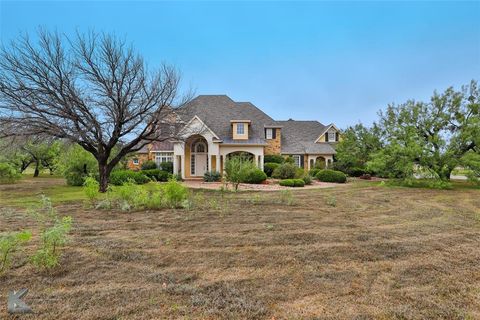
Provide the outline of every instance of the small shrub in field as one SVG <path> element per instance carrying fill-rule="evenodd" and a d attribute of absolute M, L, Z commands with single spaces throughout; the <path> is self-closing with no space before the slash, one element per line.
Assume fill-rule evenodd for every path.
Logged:
<path fill-rule="evenodd" d="M 316 176 L 318 180 L 324 182 L 345 183 L 346 181 L 346 176 L 343 172 L 326 169 L 327 170 L 322 170 L 318 172 Z"/>
<path fill-rule="evenodd" d="M 32 263 L 37 267 L 42 268 L 49 269 L 59 265 L 59 259 L 61 254 L 61 250 L 68 240 L 67 236 L 72 227 L 72 219 L 69 215 L 62 218 L 59 217 L 49 198 L 42 196 L 40 206 L 29 211 L 34 216 L 41 225 L 41 244 L 34 255 L 31 258 Z"/>
<path fill-rule="evenodd" d="M 332 207 L 336 207 L 336 200 L 335 196 L 329 196 L 326 200 L 327 205 L 328 205 Z"/>
<path fill-rule="evenodd" d="M 0 184 L 14 183 L 21 178 L 21 175 L 14 167 L 7 163 L 0 163 Z"/>
<path fill-rule="evenodd" d="M 295 177 L 293 178 L 298 179 L 302 179 L 305 174 L 305 170 L 302 168 L 298 168 L 297 166 L 295 173 Z"/>
<path fill-rule="evenodd" d="M 161 170 L 171 174 L 173 174 L 173 162 L 161 162 L 160 164 L 160 168 Z"/>
<path fill-rule="evenodd" d="M 292 192 L 289 190 L 282 190 L 280 193 L 280 202 L 283 204 L 289 205 L 290 206 L 294 204 L 294 198 Z"/>
<path fill-rule="evenodd" d="M 162 185 L 162 190 L 164 194 L 164 199 L 167 206 L 171 208 L 181 208 L 182 203 L 187 199 L 188 195 L 188 188 L 184 186 L 178 182 L 174 180 L 169 180 L 166 184 Z"/>
<path fill-rule="evenodd" d="M 70 231 L 72 226 L 72 217 L 67 216 L 54 222 L 53 226 L 49 227 L 42 231 L 41 236 L 41 246 L 31 258 L 33 264 L 37 267 L 48 269 L 55 267 L 59 264 L 59 258 L 61 254 L 61 248 L 67 243 L 67 235 Z"/>
<path fill-rule="evenodd" d="M 251 184 L 259 184 L 266 180 L 267 179 L 267 175 L 261 170 L 257 168 L 252 168 L 246 172 L 241 182 Z"/>
<path fill-rule="evenodd" d="M 264 172 L 266 173 L 267 177 L 271 177 L 273 173 L 273 171 L 281 164 L 273 162 L 272 162 L 268 162 L 264 164 Z"/>
<path fill-rule="evenodd" d="M 182 176 L 179 174 L 174 174 L 171 176 L 171 180 L 179 181 L 183 181 Z"/>
<path fill-rule="evenodd" d="M 276 154 L 278 155 L 264 155 L 264 163 L 274 163 L 281 164 L 285 162 L 285 158 L 283 156 Z"/>
<path fill-rule="evenodd" d="M 275 168 L 272 174 L 272 177 L 278 179 L 291 179 L 295 178 L 295 176 L 297 168 L 294 164 L 290 163 L 285 163 Z"/>
<path fill-rule="evenodd" d="M 85 180 L 83 189 L 87 197 L 90 201 L 92 204 L 97 197 L 98 197 L 99 193 L 99 184 L 97 180 L 92 177 L 87 177 Z"/>
<path fill-rule="evenodd" d="M 119 206 L 122 211 L 128 211 L 133 208 L 138 209 L 144 207 L 150 199 L 148 192 L 142 187 L 136 184 L 135 184 L 133 180 L 129 180 L 121 186 L 114 188 L 114 196 L 119 202 Z"/>
<path fill-rule="evenodd" d="M 323 169 L 315 168 L 314 168 L 309 171 L 310 176 L 311 176 L 315 178 L 318 173 L 319 172 Z"/>
<path fill-rule="evenodd" d="M 146 161 L 142 163 L 141 168 L 143 170 L 148 170 L 157 169 L 157 165 L 154 161 L 148 160 L 150 161 Z"/>
<path fill-rule="evenodd" d="M 231 184 L 236 192 L 240 183 L 244 181 L 248 173 L 252 170 L 256 168 L 255 164 L 247 158 L 242 156 L 233 156 L 225 161 L 225 180 Z"/>
<path fill-rule="evenodd" d="M 31 238 L 31 233 L 27 231 L 22 231 L 24 232 L 19 232 L 11 233 L 4 235 L 0 235 L 0 275 L 9 268 L 12 262 L 12 258 L 15 253 L 21 248 L 21 246 L 28 242 Z"/>
<path fill-rule="evenodd" d="M 304 175 L 302 179 L 303 179 L 305 185 L 311 185 L 312 183 L 312 176 L 309 175 L 309 174 L 305 174 L 307 175 Z"/>
<path fill-rule="evenodd" d="M 165 171 L 163 171 L 159 169 L 152 169 L 148 170 L 143 170 L 139 172 L 142 174 L 143 174 L 149 178 L 154 181 L 162 182 L 166 182 L 170 178 L 171 174 Z"/>
<path fill-rule="evenodd" d="M 128 181 L 131 180 L 135 181 L 136 184 L 144 184 L 149 182 L 151 180 L 147 176 L 140 172 L 138 172 L 127 170 L 117 170 L 112 172 L 110 176 L 110 183 L 113 185 L 118 185 L 116 186 L 122 185 Z"/>
<path fill-rule="evenodd" d="M 215 171 L 208 171 L 204 173 L 203 180 L 206 182 L 217 182 L 221 180 L 221 175 L 219 172 Z"/>

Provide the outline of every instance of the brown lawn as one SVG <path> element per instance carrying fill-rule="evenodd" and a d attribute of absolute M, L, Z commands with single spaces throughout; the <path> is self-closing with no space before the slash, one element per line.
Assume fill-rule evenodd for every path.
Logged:
<path fill-rule="evenodd" d="M 52 272 L 37 271 L 24 260 L 17 261 L 14 268 L 0 278 L 0 319 L 8 318 L 6 311 L 6 294 L 9 289 L 30 288 L 25 300 L 34 310 L 34 315 L 22 316 L 17 319 L 480 319 L 480 192 L 476 190 L 435 190 L 379 187 L 366 183 L 351 183 L 347 187 L 291 191 L 294 203 L 288 206 L 288 196 L 279 192 L 226 194 L 210 191 L 195 191 L 202 208 L 190 211 L 168 210 L 127 213 L 86 209 L 82 201 L 61 203 L 57 206 L 60 213 L 74 216 L 75 228 L 59 268 Z M 33 185 L 28 179 L 19 184 L 0 188 L 0 204 L 3 208 L 0 218 L 0 231 L 10 231 L 26 227 L 36 230 L 30 218 L 21 215 L 21 209 L 5 209 L 4 204 L 63 184 L 62 180 L 43 179 Z"/>

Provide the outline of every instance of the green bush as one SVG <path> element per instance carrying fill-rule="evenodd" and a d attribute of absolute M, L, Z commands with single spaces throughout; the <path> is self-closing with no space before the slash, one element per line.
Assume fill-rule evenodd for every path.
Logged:
<path fill-rule="evenodd" d="M 135 181 L 136 184 L 141 184 L 148 183 L 151 179 L 144 174 L 140 172 L 138 172 L 127 170 L 114 170 L 110 175 L 110 183 L 113 185 L 122 185 L 128 181 L 131 180 Z"/>
<path fill-rule="evenodd" d="M 366 172 L 366 170 L 362 168 L 358 167 L 352 167 L 347 170 L 347 174 L 352 177 L 359 177 L 365 174 Z"/>
<path fill-rule="evenodd" d="M 141 170 L 140 173 L 143 174 L 152 180 L 160 182 L 166 182 L 171 176 L 171 174 L 165 171 L 158 169 L 151 169 L 149 170 Z"/>
<path fill-rule="evenodd" d="M 160 169 L 163 171 L 167 172 L 171 174 L 173 174 L 173 162 L 161 162 L 160 165 Z"/>
<path fill-rule="evenodd" d="M 316 168 L 312 168 L 309 172 L 310 176 L 314 177 L 315 178 L 318 173 L 319 172 L 323 169 Z"/>
<path fill-rule="evenodd" d="M 221 180 L 221 175 L 219 172 L 215 171 L 208 171 L 204 173 L 203 180 L 206 182 L 217 182 Z"/>
<path fill-rule="evenodd" d="M 259 184 L 266 180 L 267 179 L 267 175 L 261 169 L 255 168 L 251 168 L 253 169 L 248 170 L 243 179 L 241 182 L 251 184 Z"/>
<path fill-rule="evenodd" d="M 265 155 L 264 158 L 264 163 L 274 163 L 281 164 L 285 162 L 285 158 L 283 156 L 279 155 Z"/>
<path fill-rule="evenodd" d="M 24 232 L 19 232 L 11 233 L 4 235 L 0 235 L 0 275 L 9 268 L 12 262 L 12 256 L 19 250 L 21 246 L 28 242 L 31 238 L 31 233 L 27 231 L 22 231 Z"/>
<path fill-rule="evenodd" d="M 345 183 L 346 181 L 346 176 L 343 172 L 332 170 L 326 169 L 319 172 L 318 172 L 316 176 L 318 180 L 324 182 Z"/>
<path fill-rule="evenodd" d="M 240 183 L 244 181 L 251 170 L 256 169 L 255 164 L 251 160 L 244 156 L 232 156 L 226 160 L 225 165 L 225 180 L 232 184 L 236 192 Z"/>
<path fill-rule="evenodd" d="M 273 172 L 276 168 L 280 166 L 280 164 L 278 163 L 272 162 L 268 162 L 264 164 L 264 172 L 266 173 L 267 177 L 271 177 L 273 173 Z"/>
<path fill-rule="evenodd" d="M 295 164 L 295 162 L 292 156 L 287 156 L 285 159 L 285 163 Z"/>
<path fill-rule="evenodd" d="M 297 168 L 294 164 L 289 163 L 285 163 L 275 168 L 272 174 L 273 179 L 274 178 L 281 179 L 291 179 L 295 178 L 295 176 Z"/>
<path fill-rule="evenodd" d="M 85 179 L 89 176 L 98 177 L 98 163 L 91 153 L 84 150 L 81 146 L 75 144 L 64 151 L 60 152 L 60 157 L 58 165 L 59 170 L 65 178 L 68 185 L 75 186 L 83 186 Z"/>
<path fill-rule="evenodd" d="M 302 179 L 285 179 L 283 180 L 282 180 L 278 183 L 282 186 L 293 187 L 304 187 L 305 183 Z"/>
<path fill-rule="evenodd" d="M 307 174 L 302 177 L 304 178 L 302 178 L 306 186 L 307 185 L 311 185 L 312 183 L 312 176 L 311 176 L 308 174 Z"/>
<path fill-rule="evenodd" d="M 295 173 L 295 178 L 298 179 L 302 179 L 305 174 L 305 170 L 302 168 L 298 168 L 297 166 Z"/>
<path fill-rule="evenodd" d="M 21 175 L 14 167 L 7 163 L 0 163 L 0 184 L 5 183 L 13 183 L 20 179 Z"/>
<path fill-rule="evenodd" d="M 98 197 L 99 193 L 99 183 L 95 178 L 91 177 L 87 177 L 85 180 L 84 185 L 84 191 L 88 199 L 93 203 L 94 200 Z"/>
<path fill-rule="evenodd" d="M 151 160 L 149 160 L 142 163 L 141 168 L 143 170 L 150 170 L 157 169 L 157 164 L 153 161 Z"/>
<path fill-rule="evenodd" d="M 183 203 L 188 197 L 188 188 L 178 182 L 174 180 L 169 180 L 166 184 L 162 185 L 162 192 L 163 190 L 166 205 L 171 208 L 181 208 Z"/>

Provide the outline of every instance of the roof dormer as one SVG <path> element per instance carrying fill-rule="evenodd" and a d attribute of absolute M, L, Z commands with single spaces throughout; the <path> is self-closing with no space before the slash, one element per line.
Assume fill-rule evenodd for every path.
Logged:
<path fill-rule="evenodd" d="M 340 139 L 340 130 L 333 124 L 329 124 L 331 125 L 327 126 L 320 136 L 319 136 L 315 142 L 317 143 L 324 142 L 334 143 L 339 141 Z"/>
<path fill-rule="evenodd" d="M 248 140 L 249 136 L 249 129 L 251 122 L 251 120 L 231 120 L 230 122 L 232 125 L 232 138 L 235 140 Z"/>

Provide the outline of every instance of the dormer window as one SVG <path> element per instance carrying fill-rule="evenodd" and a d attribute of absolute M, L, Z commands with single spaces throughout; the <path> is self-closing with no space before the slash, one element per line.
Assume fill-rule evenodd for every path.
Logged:
<path fill-rule="evenodd" d="M 242 135 L 246 133 L 245 132 L 244 123 L 237 123 L 237 133 L 238 135 Z"/>
<path fill-rule="evenodd" d="M 336 132 L 334 131 L 329 131 L 328 134 L 328 141 L 336 141 Z"/>

